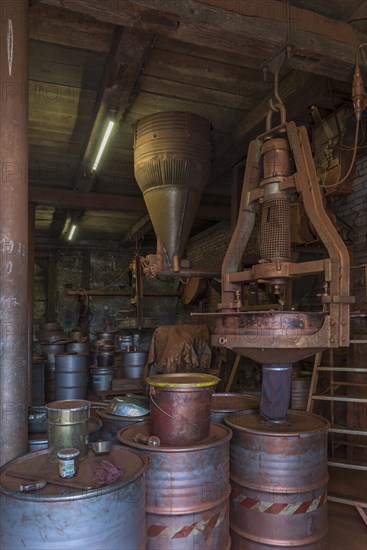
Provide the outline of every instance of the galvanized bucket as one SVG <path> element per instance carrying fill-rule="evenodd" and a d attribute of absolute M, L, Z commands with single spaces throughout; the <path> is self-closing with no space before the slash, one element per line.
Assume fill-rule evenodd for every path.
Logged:
<path fill-rule="evenodd" d="M 94 367 L 90 369 L 91 387 L 93 393 L 98 393 L 99 391 L 110 390 L 112 389 L 112 383 L 114 376 L 114 367 Z"/>
<path fill-rule="evenodd" d="M 86 457 L 88 453 L 88 424 L 90 413 L 90 402 L 81 400 L 66 400 L 64 401 L 57 401 L 46 405 L 47 413 L 48 430 L 49 452 L 49 459 L 54 462 L 57 462 L 57 451 L 67 448 L 77 448 L 80 452 L 79 458 L 82 459 Z"/>
<path fill-rule="evenodd" d="M 216 376 L 204 374 L 182 373 L 178 374 L 158 375 L 145 379 L 150 387 L 150 404 L 152 432 L 160 438 L 163 445 L 187 445 L 199 442 L 209 435 L 211 415 L 211 400 L 214 387 L 219 380 Z"/>

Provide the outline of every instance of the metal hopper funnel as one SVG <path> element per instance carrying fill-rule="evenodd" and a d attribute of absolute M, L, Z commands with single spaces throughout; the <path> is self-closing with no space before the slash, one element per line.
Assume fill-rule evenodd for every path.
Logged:
<path fill-rule="evenodd" d="M 138 121 L 135 127 L 134 144 L 134 161 L 135 177 L 142 192 L 157 237 L 163 246 L 170 266 L 179 265 L 196 213 L 204 189 L 209 179 L 211 158 L 211 145 L 210 141 L 211 125 L 206 119 L 188 112 L 163 112 L 144 117 Z"/>

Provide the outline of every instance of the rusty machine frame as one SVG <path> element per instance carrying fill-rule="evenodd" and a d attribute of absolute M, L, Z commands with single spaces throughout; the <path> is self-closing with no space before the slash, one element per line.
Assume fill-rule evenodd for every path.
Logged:
<path fill-rule="evenodd" d="M 214 346 L 225 347 L 265 364 L 286 362 L 291 363 L 330 347 L 349 346 L 349 305 L 353 300 L 349 292 L 349 254 L 347 248 L 325 210 L 306 129 L 286 120 L 285 105 L 280 102 L 273 104 L 271 100 L 266 120 L 266 131 L 250 143 L 246 165 L 238 220 L 222 265 L 222 291 L 215 331 L 211 341 Z M 241 285 L 253 281 L 270 283 L 275 294 L 279 294 L 282 285 L 286 286 L 293 278 L 322 272 L 324 281 L 322 297 L 323 311 L 310 313 L 291 311 L 291 304 L 287 304 L 289 311 L 268 311 L 244 312 L 241 296 Z M 306 213 L 324 245 L 328 254 L 328 258 L 296 263 L 291 260 L 290 223 L 290 192 L 297 192 L 302 199 Z M 241 260 L 255 224 L 255 218 L 261 207 L 260 249 L 261 260 L 250 269 L 239 271 Z M 272 116 L 275 111 L 280 113 L 280 124 L 272 128 Z"/>

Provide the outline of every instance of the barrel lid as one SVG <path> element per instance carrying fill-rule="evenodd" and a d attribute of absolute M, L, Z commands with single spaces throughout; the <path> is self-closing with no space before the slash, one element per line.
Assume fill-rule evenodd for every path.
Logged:
<path fill-rule="evenodd" d="M 213 394 L 212 397 L 211 410 L 214 412 L 230 412 L 247 408 L 259 407 L 260 401 L 259 397 L 235 393 L 219 393 L 217 394 Z"/>
<path fill-rule="evenodd" d="M 65 411 L 70 411 L 74 412 L 75 411 L 86 410 L 90 408 L 90 402 L 83 400 L 62 400 L 58 401 L 52 402 L 46 405 L 46 409 L 52 411 L 64 412 Z"/>
<path fill-rule="evenodd" d="M 301 411 L 287 411 L 287 424 L 269 424 L 265 423 L 259 412 L 249 411 L 245 410 L 226 416 L 224 420 L 227 425 L 236 432 L 239 431 L 267 436 L 306 436 L 308 433 L 323 432 L 327 430 L 330 424 L 325 418 L 314 414 Z"/>
<path fill-rule="evenodd" d="M 8 463 L 0 469 L 0 492 L 15 499 L 40 502 L 45 501 L 61 501 L 80 500 L 93 497 L 97 497 L 117 490 L 128 485 L 143 474 L 149 466 L 150 461 L 148 457 L 133 449 L 128 449 L 121 446 L 112 446 L 110 454 L 99 456 L 91 451 L 85 459 L 80 461 L 77 475 L 66 481 L 67 485 L 53 485 L 52 481 L 63 484 L 63 480 L 59 477 L 58 464 L 48 460 L 48 449 L 27 454 Z M 106 460 L 119 468 L 123 471 L 123 477 L 114 483 L 97 488 L 93 487 L 92 481 L 94 473 L 103 460 Z M 45 488 L 35 492 L 23 493 L 19 492 L 19 485 L 32 479 L 32 475 L 48 482 Z M 8 471 L 22 477 L 17 478 L 7 475 Z M 126 497 L 134 499 L 133 488 L 132 494 Z"/>
<path fill-rule="evenodd" d="M 141 434 L 145 436 L 149 436 L 156 435 L 152 433 L 150 421 L 146 420 L 145 422 L 138 424 L 133 424 L 127 427 L 122 428 L 117 432 L 117 437 L 122 444 L 150 453 L 157 453 L 162 452 L 167 453 L 188 452 L 202 450 L 200 449 L 215 447 L 231 439 L 232 433 L 230 429 L 222 424 L 211 422 L 209 435 L 198 443 L 184 446 L 177 446 L 161 445 L 158 447 L 149 446 L 142 443 L 135 442 L 134 438 L 137 434 Z"/>
<path fill-rule="evenodd" d="M 207 387 L 216 385 L 219 381 L 217 377 L 212 375 L 200 373 L 175 373 L 173 374 L 166 374 L 153 376 L 146 379 L 146 383 L 151 386 L 158 387 L 189 388 L 198 387 Z"/>
<path fill-rule="evenodd" d="M 104 409 L 97 409 L 97 414 L 103 421 L 103 419 L 118 422 L 120 421 L 126 425 L 126 422 L 133 423 L 146 421 L 149 415 L 149 413 L 139 416 L 124 416 L 112 414 L 108 412 Z"/>
<path fill-rule="evenodd" d="M 35 433 L 29 433 L 28 436 L 28 441 L 33 444 L 42 445 L 40 444 L 48 446 L 48 442 L 47 433 L 45 432 L 39 432 Z"/>

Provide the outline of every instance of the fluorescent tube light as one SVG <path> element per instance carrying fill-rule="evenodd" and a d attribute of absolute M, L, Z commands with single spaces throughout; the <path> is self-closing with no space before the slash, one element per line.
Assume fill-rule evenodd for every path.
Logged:
<path fill-rule="evenodd" d="M 92 167 L 92 171 L 95 171 L 97 168 L 106 145 L 112 131 L 113 127 L 115 123 L 113 120 L 110 120 L 108 124 L 107 128 L 102 141 L 98 152 L 96 158 Z"/>
<path fill-rule="evenodd" d="M 71 227 L 68 237 L 68 240 L 71 241 L 74 235 L 75 231 L 77 227 L 74 223 Z"/>

